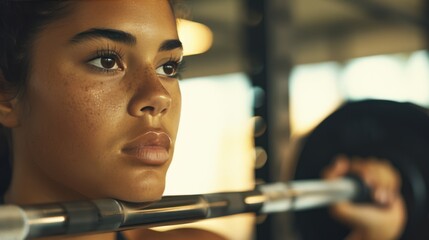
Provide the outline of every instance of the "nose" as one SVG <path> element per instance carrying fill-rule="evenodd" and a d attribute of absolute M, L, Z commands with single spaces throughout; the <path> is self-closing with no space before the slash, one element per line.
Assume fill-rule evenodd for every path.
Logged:
<path fill-rule="evenodd" d="M 129 104 L 128 110 L 131 116 L 140 117 L 147 114 L 154 116 L 165 114 L 171 106 L 172 98 L 168 91 L 166 90 L 161 81 L 157 76 L 152 76 L 148 78 L 139 85 L 134 92 L 134 94 Z"/>

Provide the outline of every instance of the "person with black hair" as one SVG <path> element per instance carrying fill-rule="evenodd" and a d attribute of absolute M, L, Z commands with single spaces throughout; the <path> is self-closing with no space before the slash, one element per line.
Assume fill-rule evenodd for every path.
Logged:
<path fill-rule="evenodd" d="M 178 81 L 179 66 L 182 60 L 182 45 L 178 38 L 175 18 L 171 4 L 168 0 L 111 1 L 20 1 L 2 0 L 0 7 L 0 120 L 3 130 L 2 150 L 1 159 L 1 191 L 0 196 L 5 203 L 32 204 L 100 198 L 114 198 L 132 202 L 145 202 L 159 200 L 164 190 L 166 172 L 172 159 L 180 115 L 181 97 Z M 223 239 L 216 234 L 197 229 L 180 229 L 162 233 L 143 229 L 126 231 L 124 235 L 129 239 Z M 114 232 L 70 237 L 69 239 L 117 239 Z"/>
<path fill-rule="evenodd" d="M 181 95 L 178 83 L 178 72 L 182 57 L 182 45 L 178 38 L 175 19 L 170 1 L 164 0 L 107 1 L 80 1 L 50 0 L 23 1 L 1 0 L 0 5 L 0 122 L 2 126 L 0 154 L 0 198 L 3 203 L 32 204 L 102 198 L 113 198 L 131 202 L 144 202 L 159 200 L 164 190 L 166 172 L 172 159 L 180 115 Z M 127 230 L 121 235 L 110 233 L 74 236 L 67 239 L 86 240 L 112 240 L 126 237 L 130 239 L 224 239 L 223 237 L 207 231 L 194 229 L 178 229 L 160 233 L 147 229 Z M 343 174 L 335 169 L 329 174 L 334 175 Z M 63 239 L 62 236 L 49 239 Z"/>
<path fill-rule="evenodd" d="M 361 200 L 358 204 L 347 202 L 336 204 L 328 208 L 312 209 L 308 211 L 296 212 L 294 216 L 297 229 L 303 239 L 366 239 L 428 239 L 427 210 L 421 203 L 425 204 L 426 184 L 421 176 L 426 176 L 429 169 L 428 165 L 429 151 L 427 147 L 429 143 L 429 117 L 427 109 L 412 103 L 377 99 L 367 99 L 346 102 L 323 120 L 307 135 L 303 138 L 296 161 L 295 179 L 303 179 L 323 177 L 329 179 L 336 178 L 346 175 L 357 175 L 369 189 L 370 194 L 365 201 Z"/>

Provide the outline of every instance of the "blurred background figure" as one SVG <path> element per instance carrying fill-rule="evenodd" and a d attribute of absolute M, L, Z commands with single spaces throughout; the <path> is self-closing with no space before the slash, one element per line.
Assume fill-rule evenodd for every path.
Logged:
<path fill-rule="evenodd" d="M 369 99 L 381 99 L 412 103 L 424 107 L 429 107 L 429 60 L 428 56 L 429 2 L 422 0 L 335 0 L 329 1 L 307 0 L 216 0 L 178 0 L 176 6 L 178 17 L 194 22 L 194 25 L 179 20 L 180 37 L 184 44 L 186 68 L 182 77 L 181 87 L 188 97 L 183 100 L 183 111 L 176 156 L 168 176 L 167 194 L 246 190 L 261 182 L 288 181 L 294 176 L 295 154 L 299 149 L 299 140 L 330 114 L 345 102 Z M 273 214 L 256 218 L 242 215 L 228 223 L 207 222 L 234 239 L 296 239 L 290 214 Z M 201 89 L 208 90 L 203 98 L 191 93 L 202 93 Z M 205 171 L 189 173 L 189 169 L 197 168 Z M 196 175 L 202 180 L 197 183 L 191 181 Z M 179 178 L 186 171 L 189 179 Z M 207 125 L 213 130 L 208 132 Z M 190 145 L 194 150 L 187 149 Z"/>
<path fill-rule="evenodd" d="M 297 153 L 294 179 L 312 179 L 322 177 L 330 179 L 345 175 L 358 175 L 370 189 L 371 201 L 362 201 L 357 204 L 352 204 L 345 202 L 328 207 L 294 212 L 294 224 L 301 239 L 416 239 L 427 239 L 429 233 L 427 229 L 427 200 L 429 168 L 429 119 L 428 110 L 414 104 L 385 100 L 364 100 L 345 103 L 337 110 L 326 118 L 310 133 L 301 140 L 300 149 Z"/>

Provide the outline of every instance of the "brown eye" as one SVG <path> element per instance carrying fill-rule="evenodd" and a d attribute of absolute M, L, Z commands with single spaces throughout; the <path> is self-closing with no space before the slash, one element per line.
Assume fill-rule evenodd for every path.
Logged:
<path fill-rule="evenodd" d="M 91 65 L 102 70 L 110 71 L 113 70 L 120 70 L 121 68 L 119 67 L 117 58 L 113 56 L 101 56 L 103 57 L 98 57 L 88 62 Z"/>
<path fill-rule="evenodd" d="M 103 68 L 111 69 L 111 68 L 115 67 L 116 63 L 115 59 L 107 57 L 102 57 L 104 58 L 100 58 L 100 63 Z"/>
<path fill-rule="evenodd" d="M 178 62 L 170 61 L 169 61 L 156 69 L 156 72 L 161 75 L 169 77 L 174 77 L 177 75 L 179 63 Z"/>

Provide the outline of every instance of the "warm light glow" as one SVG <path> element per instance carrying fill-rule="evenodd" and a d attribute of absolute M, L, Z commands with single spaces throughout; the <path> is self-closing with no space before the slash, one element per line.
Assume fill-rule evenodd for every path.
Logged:
<path fill-rule="evenodd" d="M 195 22 L 183 19 L 178 19 L 177 22 L 179 38 L 183 44 L 184 50 L 184 56 L 191 55 L 200 54 L 205 52 L 210 49 L 213 41 L 213 34 L 211 30 L 207 26 L 200 23 Z"/>
<path fill-rule="evenodd" d="M 290 79 L 290 106 L 291 130 L 293 135 L 302 135 L 309 131 L 346 100 L 356 101 L 366 99 L 384 99 L 402 102 L 406 101 L 429 107 L 429 60 L 427 51 L 419 51 L 409 54 L 394 54 L 364 57 L 351 60 L 343 67 L 336 63 L 322 63 L 297 66 L 293 69 Z"/>
<path fill-rule="evenodd" d="M 245 74 L 229 74 L 227 75 L 187 79 L 180 82 L 182 94 L 182 111 L 178 137 L 176 141 L 174 158 L 168 172 L 165 195 L 179 195 L 218 192 L 253 190 L 255 183 L 254 171 L 255 163 L 255 157 L 253 131 L 253 93 L 250 81 Z M 198 222 L 187 226 L 208 229 L 225 236 L 229 239 L 251 239 L 254 218 L 246 215 L 236 215 L 232 216 Z M 157 230 L 166 230 L 172 227 L 162 227 Z"/>
<path fill-rule="evenodd" d="M 402 58 L 386 55 L 363 57 L 352 60 L 348 63 L 343 71 L 341 84 L 346 97 L 352 100 L 356 100 L 372 98 L 379 99 L 388 99 L 398 101 L 403 101 L 407 100 L 407 94 L 406 87 L 410 83 L 406 81 L 406 77 L 404 73 L 404 67 L 405 63 Z"/>
<path fill-rule="evenodd" d="M 229 74 L 229 75 L 206 77 L 185 80 L 180 82 L 182 97 L 182 111 L 179 129 L 179 133 L 176 143 L 174 158 L 167 174 L 167 183 L 165 195 L 207 193 L 211 192 L 248 190 L 253 188 L 254 178 L 254 153 L 252 117 L 253 113 L 252 108 L 253 96 L 249 79 L 243 74 Z"/>
<path fill-rule="evenodd" d="M 290 120 L 292 135 L 301 135 L 308 132 L 316 126 L 321 120 L 327 116 L 342 103 L 342 96 L 341 96 L 337 86 L 339 65 L 335 63 L 322 63 L 320 64 L 314 64 L 297 66 L 293 70 L 290 79 Z"/>
<path fill-rule="evenodd" d="M 350 99 L 355 100 L 370 98 L 385 99 L 396 101 L 406 101 L 411 102 L 425 106 L 429 106 L 429 59 L 426 51 L 418 51 L 413 53 L 408 57 L 403 54 L 374 56 L 356 59 L 350 62 L 344 70 L 343 79 L 343 87 L 345 95 Z"/>
<path fill-rule="evenodd" d="M 405 78 L 407 89 L 407 97 L 410 101 L 423 106 L 429 107 L 429 60 L 427 51 L 421 50 L 423 51 L 418 51 L 412 54 L 406 66 L 405 73 Z"/>

